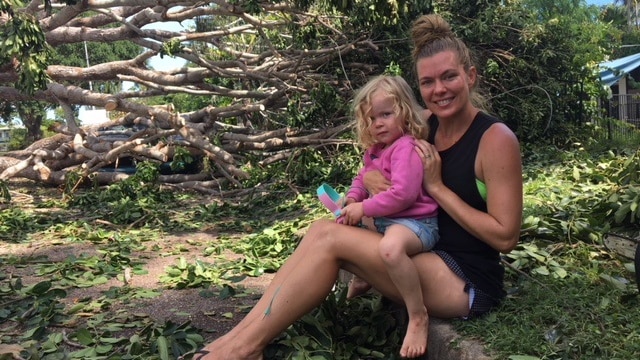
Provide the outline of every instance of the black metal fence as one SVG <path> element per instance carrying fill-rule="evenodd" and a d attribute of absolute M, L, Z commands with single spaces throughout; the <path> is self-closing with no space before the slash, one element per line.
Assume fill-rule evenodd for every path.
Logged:
<path fill-rule="evenodd" d="M 611 140 L 618 140 L 622 141 L 629 140 L 640 139 L 640 94 L 628 94 L 624 95 L 614 95 L 602 103 L 602 107 L 605 111 L 605 119 L 596 122 L 596 125 L 603 129 L 602 137 Z"/>

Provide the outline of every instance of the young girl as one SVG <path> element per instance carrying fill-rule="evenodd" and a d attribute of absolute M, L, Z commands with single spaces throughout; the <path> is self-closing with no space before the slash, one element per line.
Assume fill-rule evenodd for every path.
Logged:
<path fill-rule="evenodd" d="M 422 161 L 415 147 L 415 138 L 425 138 L 427 131 L 426 122 L 421 119 L 419 107 L 410 87 L 403 78 L 396 76 L 379 76 L 368 82 L 357 94 L 354 100 L 354 111 L 358 140 L 365 149 L 363 167 L 354 179 L 346 197 L 346 205 L 341 211 L 339 220 L 348 225 L 371 224 L 371 217 L 376 230 L 383 235 L 378 248 L 389 275 L 402 297 L 407 308 L 409 319 L 408 329 L 400 352 L 401 356 L 411 358 L 423 355 L 426 350 L 428 317 L 417 270 L 411 258 L 415 254 L 432 249 L 438 239 L 437 204 L 423 189 L 423 170 Z M 373 170 L 379 171 L 391 184 L 387 190 L 370 196 L 363 182 L 364 174 Z M 353 297 L 369 289 L 370 285 L 356 276 L 349 286 L 348 296 Z"/>

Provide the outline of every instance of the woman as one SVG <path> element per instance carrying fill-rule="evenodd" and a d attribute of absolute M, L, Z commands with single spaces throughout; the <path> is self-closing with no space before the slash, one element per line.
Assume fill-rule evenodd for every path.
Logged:
<path fill-rule="evenodd" d="M 440 16 L 431 14 L 420 17 L 413 25 L 414 57 L 421 95 L 427 107 L 431 128 L 429 139 L 432 145 L 424 141 L 419 142 L 417 148 L 424 166 L 424 186 L 440 205 L 439 221 L 441 239 L 432 252 L 420 253 L 412 258 L 419 272 L 424 302 L 429 315 L 446 318 L 479 316 L 497 306 L 504 296 L 503 275 L 499 254 L 511 251 L 517 245 L 522 215 L 522 171 L 519 145 L 515 136 L 506 126 L 480 111 L 471 100 L 477 85 L 477 71 L 471 62 L 469 51 L 463 42 L 454 36 L 448 24 Z M 295 251 L 278 272 L 258 303 L 235 328 L 203 349 L 202 360 L 262 359 L 263 349 L 288 326 L 321 303 L 330 292 L 341 268 L 365 280 L 385 296 L 401 303 L 402 299 L 387 272 L 378 250 L 381 234 L 356 227 L 346 226 L 321 219 L 313 224 Z M 386 184 L 378 173 L 365 176 L 365 184 L 373 193 L 385 189 Z"/>

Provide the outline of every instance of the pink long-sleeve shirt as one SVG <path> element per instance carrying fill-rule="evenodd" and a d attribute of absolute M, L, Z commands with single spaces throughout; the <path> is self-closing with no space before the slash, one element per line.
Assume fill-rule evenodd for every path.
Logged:
<path fill-rule="evenodd" d="M 365 216 L 399 218 L 403 217 L 418 218 L 433 217 L 437 215 L 438 204 L 427 193 L 422 186 L 423 178 L 423 167 L 421 159 L 416 151 L 414 138 L 408 135 L 404 135 L 387 148 L 383 148 L 384 144 L 376 144 L 365 151 L 362 168 L 354 179 L 346 196 L 362 203 Z M 392 183 L 389 189 L 370 198 L 363 182 L 363 174 L 372 170 L 378 170 Z"/>

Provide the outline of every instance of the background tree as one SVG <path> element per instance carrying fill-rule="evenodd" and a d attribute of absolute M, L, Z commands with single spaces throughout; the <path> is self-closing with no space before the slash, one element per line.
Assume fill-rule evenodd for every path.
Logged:
<path fill-rule="evenodd" d="M 124 156 L 161 162 L 169 162 L 176 147 L 184 147 L 212 162 L 213 176 L 225 178 L 235 184 L 247 176 L 231 153 L 251 152 L 279 158 L 287 148 L 345 141 L 328 138 L 349 128 L 345 123 L 346 103 L 354 86 L 371 74 L 383 71 L 385 61 L 368 61 L 380 56 L 378 45 L 358 31 L 359 39 L 347 36 L 355 29 L 347 19 L 357 19 L 357 14 L 348 18 L 338 12 L 332 4 L 323 4 L 328 14 L 318 13 L 316 4 L 303 4 L 303 10 L 284 4 L 250 2 L 235 4 L 220 1 L 208 6 L 170 1 L 163 7 L 148 8 L 142 3 L 110 9 L 100 8 L 101 4 L 65 6 L 53 4 L 51 14 L 35 6 L 27 6 L 14 13 L 29 14 L 36 18 L 46 34 L 47 44 L 55 48 L 66 44 L 117 41 L 126 39 L 147 49 L 141 54 L 125 62 L 110 62 L 82 67 L 51 65 L 45 71 L 52 81 L 46 88 L 31 95 L 17 81 L 22 69 L 7 74 L 3 96 L 8 101 L 21 101 L 29 97 L 56 103 L 67 109 L 67 126 L 55 143 L 69 144 L 64 149 L 80 156 L 73 157 L 83 164 L 83 177 L 94 175 L 99 183 L 112 181 L 117 176 L 95 172 Z M 144 135 L 135 134 L 136 143 L 108 143 L 97 133 L 88 133 L 74 128 L 73 105 L 103 106 L 127 114 L 117 122 L 130 127 L 134 122 L 147 128 Z M 27 152 L 5 159 L 5 169 L 0 178 L 20 175 L 52 183 L 60 183 L 70 167 L 69 156 L 43 159 L 54 155 Z M 184 22 L 194 19 L 219 18 L 227 21 L 210 31 L 200 32 L 145 29 L 146 25 L 160 21 Z M 109 95 L 87 90 L 71 85 L 90 81 L 129 81 L 137 85 L 135 90 Z M 147 59 L 158 54 L 162 56 L 177 56 L 189 62 L 191 67 L 160 73 L 146 66 Z M 149 106 L 160 99 L 178 98 L 178 93 L 210 98 L 205 108 L 180 110 L 173 104 Z M 376 10 L 376 19 L 383 19 L 389 28 L 410 10 L 408 3 Z M 178 181 L 204 184 L 199 177 L 185 177 Z M 358 5 L 363 19 L 374 11 L 365 6 Z M 41 164 L 40 171 L 30 171 L 34 162 Z M 273 131 L 267 135 L 256 135 L 260 131 Z M 297 129 L 282 127 L 296 124 Z M 292 116 L 280 115 L 288 110 Z M 303 123 L 312 129 L 299 127 Z M 320 127 L 332 127 L 319 132 Z"/>
<path fill-rule="evenodd" d="M 627 24 L 629 28 L 638 28 L 638 17 L 640 9 L 639 5 L 637 0 L 617 0 L 613 3 L 619 4 L 626 9 L 626 16 Z"/>
<path fill-rule="evenodd" d="M 610 5 L 604 8 L 600 16 L 603 22 L 612 24 L 611 26 L 618 30 L 614 43 L 620 43 L 620 46 L 614 49 L 610 59 L 615 59 L 638 53 L 640 50 L 640 29 L 636 26 L 629 26 L 629 13 L 626 5 L 622 6 Z"/>
<path fill-rule="evenodd" d="M 608 24 L 598 21 L 599 10 L 595 7 L 588 7 L 578 0 L 549 1 L 545 0 L 522 0 L 515 6 L 503 6 L 500 1 L 486 1 L 486 7 L 480 9 L 465 1 L 453 1 L 441 6 L 440 10 L 450 14 L 454 28 L 475 50 L 484 83 L 494 111 L 520 136 L 524 143 L 546 141 L 561 145 L 578 134 L 577 130 L 595 114 L 595 103 L 588 101 L 598 96 L 601 89 L 595 69 L 616 43 L 610 41 L 610 34 L 615 31 Z"/>
<path fill-rule="evenodd" d="M 49 61 L 50 64 L 58 64 L 66 66 L 82 68 L 89 67 L 93 64 L 100 64 L 127 60 L 141 53 L 143 48 L 128 41 L 122 40 L 108 43 L 102 42 L 85 42 L 62 44 L 54 48 Z M 95 90 L 96 92 L 103 93 L 115 94 L 123 91 L 123 81 L 116 80 L 100 81 L 84 81 L 71 84 L 89 90 Z"/>
<path fill-rule="evenodd" d="M 17 102 L 2 102 L 0 105 L 3 109 L 2 114 L 2 121 L 8 124 L 12 124 L 16 119 L 20 119 L 26 130 L 23 140 L 23 145 L 32 143 L 42 137 L 42 133 L 41 125 L 46 113 L 47 104 L 39 101 L 30 101 Z"/>

